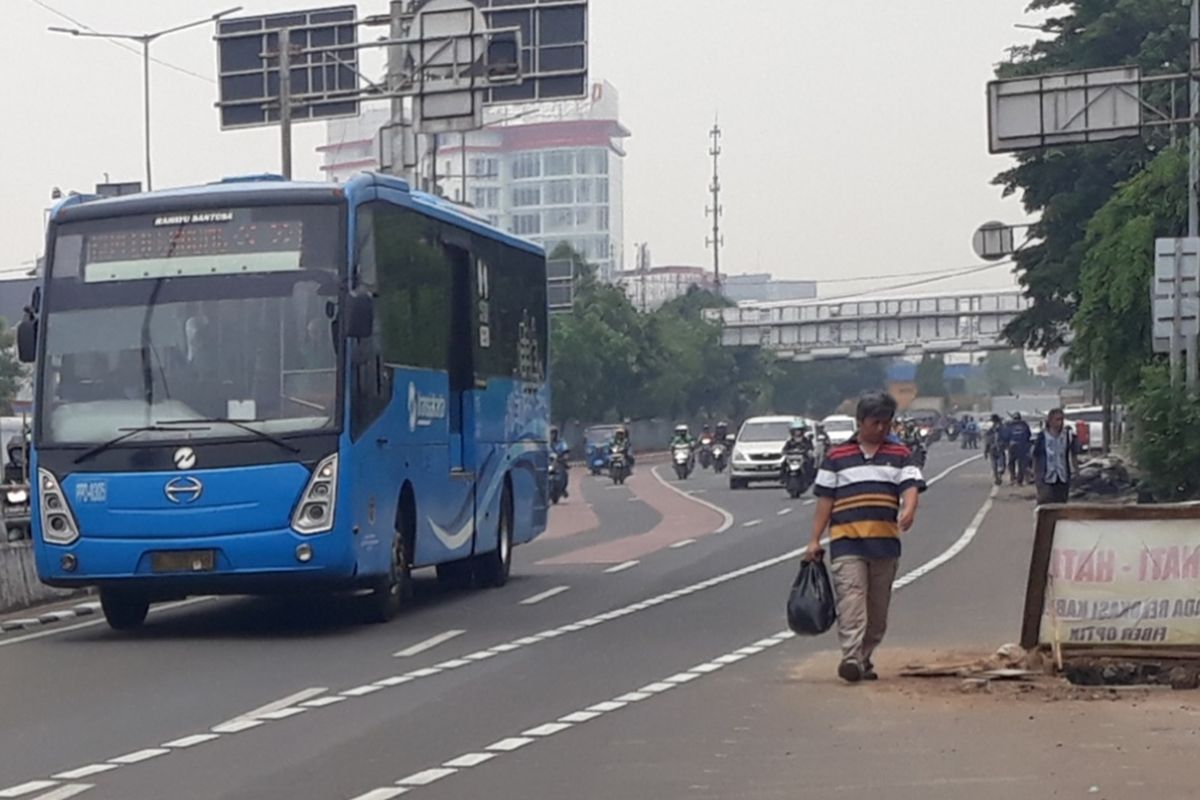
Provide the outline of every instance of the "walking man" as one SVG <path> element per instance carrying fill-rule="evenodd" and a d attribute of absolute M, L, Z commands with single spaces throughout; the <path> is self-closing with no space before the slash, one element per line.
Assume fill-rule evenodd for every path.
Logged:
<path fill-rule="evenodd" d="M 837 599 L 838 629 L 842 658 L 837 674 L 849 683 L 877 679 L 871 657 L 884 637 L 893 583 L 901 553 L 900 534 L 909 530 L 915 521 L 919 495 L 926 485 L 909 449 L 888 437 L 897 408 L 896 400 L 884 391 L 862 395 L 857 406 L 857 432 L 847 443 L 832 448 L 825 454 L 813 491 L 818 499 L 806 560 L 818 560 L 825 556 L 820 541 L 828 528 L 830 536 L 831 573 Z"/>
<path fill-rule="evenodd" d="M 1033 453 L 1034 473 L 1039 504 L 1068 502 L 1071 478 L 1078 467 L 1079 443 L 1073 432 L 1065 423 L 1063 409 L 1056 408 L 1050 411 L 1043 431 L 1039 433 L 1034 443 Z"/>

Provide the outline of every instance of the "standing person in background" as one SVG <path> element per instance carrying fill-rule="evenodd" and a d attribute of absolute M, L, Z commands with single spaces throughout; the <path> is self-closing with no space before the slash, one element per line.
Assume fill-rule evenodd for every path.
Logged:
<path fill-rule="evenodd" d="M 1038 434 L 1033 447 L 1033 466 L 1039 504 L 1068 502 L 1071 478 L 1078 468 L 1079 442 L 1073 431 L 1065 425 L 1064 410 L 1056 408 L 1049 412 L 1044 429 Z"/>
<path fill-rule="evenodd" d="M 818 499 L 806 560 L 820 560 L 825 555 L 820 542 L 827 528 L 830 534 L 831 572 L 837 598 L 838 628 L 842 657 L 837 674 L 848 683 L 877 679 L 871 658 L 886 632 L 891 593 L 901 553 L 900 534 L 909 530 L 915 521 L 919 494 L 926 484 L 907 447 L 888 439 L 898 404 L 886 391 L 864 394 L 857 406 L 858 432 L 847 442 L 828 451 L 821 466 L 813 491 Z"/>

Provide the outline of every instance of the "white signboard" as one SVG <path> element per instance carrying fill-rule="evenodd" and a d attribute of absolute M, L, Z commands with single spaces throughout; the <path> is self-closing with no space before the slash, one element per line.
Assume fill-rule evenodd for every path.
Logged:
<path fill-rule="evenodd" d="M 1045 644 L 1108 646 L 1200 645 L 1200 528 L 1196 519 L 1060 519 L 1055 524 L 1038 642 Z"/>

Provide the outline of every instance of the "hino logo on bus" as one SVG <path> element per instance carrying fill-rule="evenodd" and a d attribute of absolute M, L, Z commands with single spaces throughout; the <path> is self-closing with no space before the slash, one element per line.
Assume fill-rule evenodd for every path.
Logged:
<path fill-rule="evenodd" d="M 439 395 L 427 395 L 419 393 L 414 383 L 410 382 L 408 393 L 409 431 L 414 431 L 419 427 L 426 427 L 432 424 L 436 420 L 445 419 L 447 412 L 446 397 Z"/>
<path fill-rule="evenodd" d="M 189 477 L 174 478 L 165 485 L 164 491 L 169 501 L 176 504 L 191 504 L 196 502 L 201 496 L 203 489 L 203 485 L 196 477 Z"/>
<path fill-rule="evenodd" d="M 196 455 L 193 449 L 189 447 L 181 447 L 174 452 L 173 460 L 177 469 L 184 470 L 192 469 L 196 464 Z"/>

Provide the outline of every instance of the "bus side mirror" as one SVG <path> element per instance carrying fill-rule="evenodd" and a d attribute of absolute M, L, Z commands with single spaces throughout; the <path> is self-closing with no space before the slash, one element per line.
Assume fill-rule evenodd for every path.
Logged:
<path fill-rule="evenodd" d="M 370 338 L 374 332 L 374 299 L 368 294 L 351 293 L 347 296 L 346 313 L 346 334 L 350 339 L 359 340 Z"/>
<path fill-rule="evenodd" d="M 35 320 L 26 318 L 17 325 L 16 338 L 19 361 L 23 363 L 33 363 L 36 357 L 37 325 Z"/>

